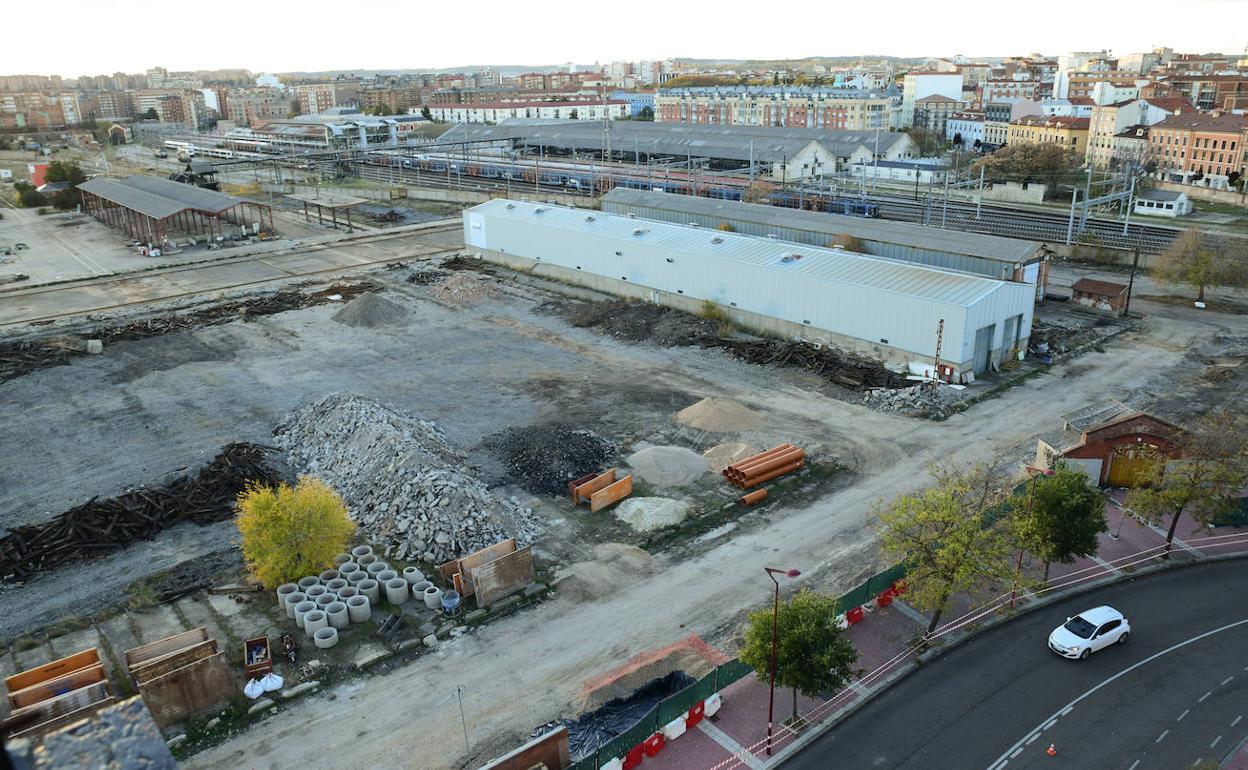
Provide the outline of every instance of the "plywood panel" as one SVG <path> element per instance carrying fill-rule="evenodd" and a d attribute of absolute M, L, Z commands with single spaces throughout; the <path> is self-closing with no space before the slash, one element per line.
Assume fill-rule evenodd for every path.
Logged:
<path fill-rule="evenodd" d="M 632 493 L 632 474 L 594 493 L 590 499 L 591 512 L 596 512 L 619 501 Z"/>
<path fill-rule="evenodd" d="M 210 710 L 228 703 L 234 694 L 234 687 L 223 652 L 211 656 L 182 667 L 142 685 L 140 691 L 157 725 L 164 727 L 192 715 Z"/>
<path fill-rule="evenodd" d="M 575 488 L 573 494 L 574 500 L 578 504 L 588 501 L 592 499 L 592 494 L 616 482 L 616 469 L 610 469 L 602 473 L 590 481 Z"/>
<path fill-rule="evenodd" d="M 96 712 L 116 702 L 116 697 L 109 695 L 84 707 L 53 717 L 12 734 L 9 738 L 32 737 L 48 733 L 58 728 L 80 720 L 90 716 Z"/>
<path fill-rule="evenodd" d="M 156 660 L 132 668 L 130 672 L 135 684 L 140 686 L 146 682 L 169 673 L 177 669 L 208 657 L 219 652 L 216 639 L 210 639 Z"/>
<path fill-rule="evenodd" d="M 476 590 L 476 598 L 478 606 L 486 606 L 505 597 L 531 583 L 535 578 L 531 550 L 528 546 L 475 569 L 472 574 Z"/>
<path fill-rule="evenodd" d="M 124 660 L 128 669 L 133 668 L 139 664 L 151 661 L 179 651 L 184 648 L 208 640 L 209 636 L 206 627 L 200 627 L 182 632 L 148 644 L 125 651 Z"/>
<path fill-rule="evenodd" d="M 455 589 L 465 597 L 474 595 L 475 590 L 474 581 L 472 575 L 473 570 L 480 565 L 488 563 L 517 550 L 516 539 L 507 539 L 466 556 L 440 566 L 439 570 L 443 577 L 454 585 Z"/>
<path fill-rule="evenodd" d="M 64 694 L 48 700 L 42 701 L 31 706 L 13 711 L 12 717 L 16 717 L 34 713 L 41 714 L 47 719 L 74 711 L 106 698 L 111 694 L 107 682 L 99 682 Z"/>
<path fill-rule="evenodd" d="M 96 665 L 74 671 L 52 678 L 10 694 L 10 704 L 14 710 L 21 709 L 95 683 L 107 681 L 107 676 L 101 663 Z"/>
<path fill-rule="evenodd" d="M 68 673 L 100 663 L 99 649 L 91 648 L 14 675 L 5 679 L 6 690 L 10 693 L 27 688 L 46 680 L 61 676 Z"/>

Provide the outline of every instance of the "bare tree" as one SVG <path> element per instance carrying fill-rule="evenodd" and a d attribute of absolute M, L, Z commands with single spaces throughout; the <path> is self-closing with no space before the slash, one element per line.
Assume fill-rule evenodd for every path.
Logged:
<path fill-rule="evenodd" d="M 1244 261 L 1231 255 L 1222 240 L 1193 229 L 1187 229 L 1182 232 L 1165 252 L 1159 256 L 1152 270 L 1153 277 L 1163 283 L 1173 285 L 1187 285 L 1197 288 L 1197 301 L 1204 301 L 1207 286 L 1243 286 L 1248 280 L 1248 271 Z"/>

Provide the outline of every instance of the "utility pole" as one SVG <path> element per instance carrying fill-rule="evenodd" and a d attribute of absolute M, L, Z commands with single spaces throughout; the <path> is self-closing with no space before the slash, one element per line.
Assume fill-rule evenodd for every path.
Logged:
<path fill-rule="evenodd" d="M 1123 311 L 1123 317 L 1128 317 L 1130 302 L 1133 290 L 1134 279 L 1138 268 L 1140 255 L 1140 248 L 1138 243 L 1134 249 L 1132 270 L 1130 274 L 1127 295 Z"/>
<path fill-rule="evenodd" d="M 975 216 L 976 220 L 979 220 L 982 206 L 983 192 L 985 171 L 985 167 L 981 164 L 979 184 L 979 191 L 976 203 L 976 212 Z"/>
<path fill-rule="evenodd" d="M 462 696 L 463 694 L 463 687 L 458 685 L 456 688 L 461 716 L 461 722 L 465 743 L 465 750 L 470 751 L 467 728 Z"/>
<path fill-rule="evenodd" d="M 1072 187 L 1072 198 L 1070 211 L 1068 221 L 1068 226 L 1066 238 L 1066 243 L 1068 246 L 1072 244 L 1072 240 L 1075 210 L 1078 195 L 1078 191 L 1077 187 Z"/>

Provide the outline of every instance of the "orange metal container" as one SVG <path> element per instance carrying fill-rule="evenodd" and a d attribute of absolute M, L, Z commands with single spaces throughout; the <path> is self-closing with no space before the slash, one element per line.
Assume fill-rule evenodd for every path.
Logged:
<path fill-rule="evenodd" d="M 739 498 L 740 504 L 744 506 L 751 506 L 765 499 L 768 495 L 768 490 L 764 488 L 746 494 Z"/>

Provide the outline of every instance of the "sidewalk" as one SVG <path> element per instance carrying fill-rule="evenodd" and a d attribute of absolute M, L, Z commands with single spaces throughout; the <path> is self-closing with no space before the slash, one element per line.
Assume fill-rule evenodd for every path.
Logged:
<path fill-rule="evenodd" d="M 643 770 L 697 770 L 739 768 L 761 770 L 776 765 L 778 757 L 768 757 L 765 751 L 769 684 L 750 675 L 724 689 L 722 709 L 642 763 Z M 874 689 L 885 687 L 892 676 L 903 675 L 913 657 L 913 643 L 925 632 L 928 618 L 906 603 L 904 595 L 886 607 L 867 611 L 863 619 L 845 631 L 859 653 L 860 678 L 844 691 L 822 700 L 799 697 L 798 710 L 814 724 L 836 719 L 840 712 Z M 1110 531 L 1101 535 L 1098 556 L 1070 563 L 1050 565 L 1050 584 L 1058 591 L 1112 575 L 1127 574 L 1155 561 L 1165 542 L 1165 530 L 1142 524 L 1121 509 L 1121 493 L 1107 495 L 1106 514 Z M 1171 558 L 1175 561 L 1248 550 L 1248 528 L 1222 528 L 1195 532 L 1189 520 L 1180 520 Z M 1000 615 L 1008 608 L 1008 591 L 1004 597 L 955 595 L 936 634 L 943 637 L 937 644 L 956 642 L 971 631 L 973 623 Z M 774 756 L 795 740 L 798 734 L 780 725 L 792 712 L 792 691 L 776 690 Z M 1248 770 L 1248 745 L 1233 757 L 1228 770 Z M 1024 561 L 1024 575 L 1037 582 L 1043 577 L 1043 564 Z M 961 617 L 997 599 L 997 606 L 981 616 Z M 1019 595 L 1017 607 L 1037 600 L 1032 594 Z"/>

